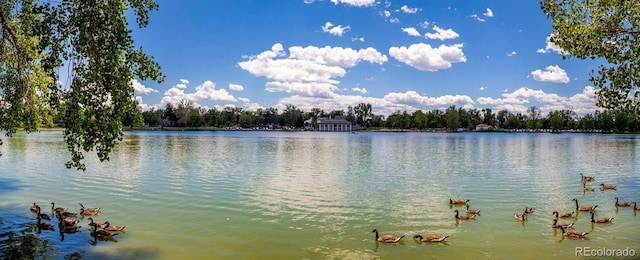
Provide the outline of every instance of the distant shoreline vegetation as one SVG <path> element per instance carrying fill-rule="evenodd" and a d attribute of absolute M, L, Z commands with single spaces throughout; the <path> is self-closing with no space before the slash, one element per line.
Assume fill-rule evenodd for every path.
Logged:
<path fill-rule="evenodd" d="M 387 116 L 374 114 L 371 109 L 371 104 L 362 103 L 354 107 L 350 106 L 345 110 L 334 110 L 328 113 L 319 108 L 314 108 L 308 113 L 288 104 L 281 112 L 275 108 L 259 109 L 253 112 L 234 107 L 226 107 L 221 110 L 214 108 L 207 110 L 201 107 L 197 107 L 184 100 L 176 106 L 168 103 L 164 109 L 145 111 L 138 110 L 124 117 L 121 123 L 124 130 L 160 130 L 193 131 L 208 130 L 212 131 L 233 130 L 249 130 L 318 131 L 320 122 L 327 119 L 342 118 L 352 123 L 352 131 L 413 132 L 536 132 L 623 133 L 640 133 L 640 121 L 638 115 L 625 111 L 599 111 L 581 116 L 570 110 L 558 110 L 550 112 L 545 116 L 541 115 L 540 108 L 533 106 L 529 108 L 527 114 L 517 113 L 501 110 L 496 113 L 491 109 L 467 109 L 451 106 L 444 111 L 436 109 L 428 111 L 417 110 L 412 113 L 405 111 L 398 111 Z M 64 130 L 64 123 L 62 118 L 53 117 L 51 121 L 41 126 L 41 130 L 51 128 Z"/>
<path fill-rule="evenodd" d="M 456 131 L 450 131 L 446 129 L 439 128 L 435 129 L 401 129 L 379 128 L 360 128 L 351 132 L 386 132 L 409 133 L 454 133 L 458 132 L 499 133 L 615 133 L 620 134 L 620 132 L 604 132 L 600 130 L 589 131 L 585 131 L 578 129 L 573 129 L 554 131 L 551 129 L 499 129 L 477 130 L 465 130 L 460 129 Z M 277 132 L 321 132 L 316 129 L 309 128 L 293 129 L 251 129 L 228 127 L 223 128 L 215 127 L 154 127 L 145 126 L 141 127 L 124 127 L 125 132 L 130 131 L 250 131 Z M 60 127 L 44 127 L 39 130 L 42 131 L 64 131 L 64 128 Z M 624 134 L 639 134 L 639 131 L 625 131 Z"/>
<path fill-rule="evenodd" d="M 351 132 L 383 132 L 430 133 L 451 133 L 460 132 L 497 133 L 618 133 L 616 132 L 603 132 L 598 130 L 587 132 L 580 130 L 568 130 L 554 131 L 551 129 L 504 129 L 482 130 L 470 130 L 448 131 L 445 129 L 400 129 L 378 128 L 372 128 L 368 129 L 358 129 Z M 125 132 L 128 131 L 244 131 L 283 132 L 293 131 L 298 132 L 321 132 L 319 130 L 306 128 L 302 129 L 263 129 L 225 128 L 203 127 L 198 128 L 188 127 L 166 127 L 162 128 L 154 127 L 137 127 L 133 128 L 125 128 Z M 628 131 L 624 134 L 636 134 L 640 132 L 630 132 Z M 59 130 L 64 130 L 60 128 Z"/>
<path fill-rule="evenodd" d="M 571 110 L 556 110 L 542 116 L 540 108 L 533 106 L 528 109 L 526 114 L 514 113 L 504 110 L 496 112 L 489 108 L 479 109 L 467 109 L 451 106 L 444 111 L 437 109 L 427 111 L 417 110 L 412 113 L 406 111 L 397 111 L 388 116 L 373 114 L 371 103 L 361 103 L 356 106 L 350 106 L 346 110 L 334 110 L 328 113 L 320 108 L 312 108 L 308 113 L 290 104 L 283 109 L 269 108 L 250 111 L 235 107 L 226 107 L 221 110 L 214 108 L 207 110 L 201 107 L 196 107 L 185 99 L 176 105 L 169 104 L 163 109 L 146 111 L 126 117 L 122 123 L 125 129 L 133 129 L 198 130 L 300 130 L 318 130 L 320 121 L 340 117 L 352 123 L 353 131 L 375 131 L 404 132 L 408 131 L 423 132 L 466 132 L 470 131 L 489 132 L 582 132 L 613 133 L 640 133 L 640 121 L 637 114 L 626 111 L 607 110 L 579 116 Z"/>
<path fill-rule="evenodd" d="M 467 130 L 449 131 L 445 129 L 400 129 L 378 128 L 361 128 L 350 132 L 386 132 L 409 133 L 460 133 L 464 132 L 493 133 L 619 133 L 617 132 L 603 132 L 598 130 L 586 132 L 581 130 L 568 130 L 554 131 L 550 129 L 502 129 L 480 130 Z M 218 131 L 241 131 L 250 132 L 254 131 L 259 132 L 320 132 L 319 130 L 310 128 L 292 129 L 255 129 L 235 128 L 231 127 L 227 128 L 209 127 L 152 127 L 145 126 L 141 127 L 128 127 L 124 128 L 125 132 L 134 131 Z M 42 131 L 64 131 L 64 128 L 58 127 L 47 127 L 39 129 Z M 630 132 L 628 131 L 624 134 L 638 134 L 639 132 Z"/>

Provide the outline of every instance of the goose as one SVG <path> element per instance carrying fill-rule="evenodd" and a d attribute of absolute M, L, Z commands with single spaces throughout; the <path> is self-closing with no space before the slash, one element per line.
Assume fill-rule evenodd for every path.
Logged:
<path fill-rule="evenodd" d="M 63 217 L 60 212 L 56 212 L 57 218 L 60 220 L 58 221 L 64 224 L 64 226 L 73 226 L 80 222 L 78 221 L 80 220 L 75 219 L 71 217 Z"/>
<path fill-rule="evenodd" d="M 41 222 L 41 217 L 40 219 L 38 216 L 36 225 L 39 230 L 54 230 L 54 228 L 52 224 L 45 222 Z"/>
<path fill-rule="evenodd" d="M 39 205 L 37 205 L 37 211 L 36 213 L 38 218 L 41 218 L 46 220 L 50 220 L 50 218 L 47 214 L 43 213 L 41 213 L 41 209 Z"/>
<path fill-rule="evenodd" d="M 83 209 L 80 209 L 80 213 L 81 215 L 90 216 L 94 216 L 98 214 L 98 212 L 96 211 L 87 211 Z"/>
<path fill-rule="evenodd" d="M 422 236 L 418 234 L 414 236 L 414 239 L 418 239 L 423 242 L 441 242 L 445 240 L 448 236 L 429 235 L 425 237 Z"/>
<path fill-rule="evenodd" d="M 618 207 L 626 207 L 631 206 L 632 203 L 623 201 L 619 201 L 619 198 L 617 197 L 615 197 L 616 203 L 614 204 Z"/>
<path fill-rule="evenodd" d="M 573 223 L 558 223 L 557 219 L 554 219 L 553 221 L 552 228 L 561 228 L 559 227 L 565 228 L 569 228 L 573 226 L 575 224 Z"/>
<path fill-rule="evenodd" d="M 600 189 L 604 190 L 611 189 L 609 190 L 614 190 L 616 189 L 616 185 L 611 184 L 607 184 L 601 183 L 600 185 Z"/>
<path fill-rule="evenodd" d="M 466 206 L 466 213 L 473 214 L 479 214 L 480 212 L 480 210 L 471 208 L 470 207 L 468 203 Z"/>
<path fill-rule="evenodd" d="M 86 207 L 81 203 L 78 204 L 81 206 L 81 211 L 87 213 L 95 215 L 96 214 L 100 212 L 101 208 L 97 207 Z M 86 213 L 85 215 L 87 215 Z"/>
<path fill-rule="evenodd" d="M 105 228 L 107 226 L 106 222 L 94 222 L 94 219 L 91 217 L 87 218 L 90 220 L 89 226 L 91 226 L 95 228 Z"/>
<path fill-rule="evenodd" d="M 523 214 L 514 213 L 513 217 L 517 220 L 520 221 L 525 221 L 526 219 L 526 217 L 527 213 L 525 212 L 521 213 Z"/>
<path fill-rule="evenodd" d="M 593 176 L 585 176 L 581 173 L 580 173 L 583 182 L 590 182 L 594 180 L 596 178 Z"/>
<path fill-rule="evenodd" d="M 35 213 L 37 212 L 38 204 L 37 204 L 34 202 L 30 207 L 30 211 Z"/>
<path fill-rule="evenodd" d="M 589 234 L 589 232 L 585 232 L 573 229 L 574 230 L 565 230 L 564 227 L 560 227 L 562 231 L 563 236 L 565 236 L 575 238 L 579 238 L 583 237 L 588 234 Z"/>
<path fill-rule="evenodd" d="M 378 230 L 376 229 L 375 229 L 371 232 L 374 232 L 376 241 L 386 243 L 395 243 L 401 240 L 404 236 L 397 237 L 392 235 L 387 235 L 379 236 Z"/>
<path fill-rule="evenodd" d="M 594 211 L 597 206 L 596 204 L 595 206 L 585 205 L 579 206 L 576 198 L 571 199 L 576 202 L 576 210 L 581 211 Z"/>
<path fill-rule="evenodd" d="M 637 206 L 636 202 L 632 202 L 633 207 L 634 211 L 640 211 L 640 206 Z"/>
<path fill-rule="evenodd" d="M 593 192 L 594 190 L 594 188 L 592 187 L 586 187 L 586 183 L 583 183 L 583 189 L 584 191 Z"/>
<path fill-rule="evenodd" d="M 594 212 L 591 212 L 591 220 L 589 220 L 593 223 L 609 223 L 615 218 L 611 217 L 604 217 L 594 218 Z"/>
<path fill-rule="evenodd" d="M 564 212 L 560 213 L 557 211 L 553 211 L 552 215 L 553 214 L 554 214 L 556 218 L 566 218 L 573 217 L 573 214 L 575 214 L 575 210 L 574 212 Z"/>
<path fill-rule="evenodd" d="M 460 199 L 455 199 L 455 200 L 450 198 L 450 204 L 456 204 L 460 205 L 465 204 L 470 201 L 467 199 L 468 200 Z"/>
<path fill-rule="evenodd" d="M 533 208 L 525 207 L 525 211 L 524 212 L 528 214 L 533 213 L 535 210 L 535 208 Z"/>
<path fill-rule="evenodd" d="M 65 233 L 70 233 L 68 234 L 75 233 L 82 231 L 81 230 L 81 226 L 64 226 L 64 224 L 63 223 L 59 223 L 59 225 L 58 225 L 60 233 L 64 234 Z"/>
<path fill-rule="evenodd" d="M 111 231 L 120 231 L 124 230 L 125 226 L 123 226 L 111 225 L 109 221 L 105 221 L 104 224 L 105 226 L 103 228 L 104 230 Z"/>
<path fill-rule="evenodd" d="M 53 202 L 51 202 L 52 208 L 51 206 L 51 211 L 54 212 L 66 212 L 68 209 L 69 208 L 55 207 L 55 203 Z"/>
<path fill-rule="evenodd" d="M 111 233 L 107 231 L 94 229 L 91 233 L 91 236 L 98 239 L 112 239 L 112 237 L 118 235 L 117 233 Z"/>
<path fill-rule="evenodd" d="M 468 220 L 475 219 L 476 215 L 475 214 L 471 215 L 459 215 L 459 212 L 456 208 L 455 213 L 456 213 L 455 216 L 456 219 L 464 220 Z"/>

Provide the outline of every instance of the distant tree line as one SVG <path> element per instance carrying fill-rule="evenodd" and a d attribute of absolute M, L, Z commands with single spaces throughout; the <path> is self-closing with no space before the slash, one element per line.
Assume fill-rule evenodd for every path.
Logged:
<path fill-rule="evenodd" d="M 634 115 L 626 111 L 597 111 L 593 114 L 581 116 L 570 110 L 558 110 L 550 112 L 545 116 L 541 115 L 540 109 L 535 106 L 530 107 L 526 114 L 510 112 L 506 110 L 502 110 L 495 112 L 490 108 L 478 109 L 467 109 L 451 106 L 444 111 L 437 109 L 428 111 L 418 110 L 412 113 L 406 111 L 397 111 L 387 116 L 373 114 L 371 104 L 361 103 L 355 106 L 349 106 L 346 110 L 335 110 L 328 112 L 318 108 L 313 108 L 309 111 L 303 111 L 293 105 L 288 105 L 281 111 L 275 108 L 258 109 L 254 111 L 245 110 L 235 107 L 226 107 L 221 110 L 214 108 L 208 110 L 201 107 L 196 107 L 190 102 L 184 100 L 176 104 L 167 104 L 164 109 L 155 109 L 137 113 L 127 117 L 123 121 L 123 126 L 136 127 L 148 126 L 155 127 L 186 127 L 197 128 L 204 127 L 221 128 L 230 127 L 253 128 L 305 128 L 316 128 L 319 118 L 342 116 L 362 129 L 377 129 L 381 128 L 423 130 L 434 129 L 450 131 L 467 130 L 475 130 L 476 125 L 485 124 L 494 129 L 508 130 L 525 129 L 536 131 L 543 129 L 549 129 L 553 131 L 574 130 L 580 130 L 586 132 L 637 132 L 640 126 Z"/>

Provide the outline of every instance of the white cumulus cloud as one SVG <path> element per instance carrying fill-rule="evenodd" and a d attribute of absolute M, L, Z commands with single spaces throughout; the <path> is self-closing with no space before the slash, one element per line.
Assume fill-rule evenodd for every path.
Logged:
<path fill-rule="evenodd" d="M 336 5 L 341 3 L 344 4 L 352 6 L 361 7 L 366 7 L 375 5 L 375 0 L 331 0 L 332 3 L 336 4 Z"/>
<path fill-rule="evenodd" d="M 512 51 L 512 52 L 505 54 L 510 57 L 511 57 L 517 54 L 517 52 L 516 51 Z"/>
<path fill-rule="evenodd" d="M 419 26 L 425 29 L 428 28 L 429 24 L 430 24 L 428 20 L 426 20 L 418 24 Z"/>
<path fill-rule="evenodd" d="M 216 89 L 214 82 L 207 80 L 200 85 L 195 88 L 195 92 L 190 93 L 186 93 L 185 90 L 187 88 L 181 88 L 177 86 L 181 84 L 178 84 L 165 92 L 163 97 L 160 103 L 160 106 L 164 106 L 169 103 L 176 104 L 182 100 L 186 100 L 194 103 L 198 101 L 204 100 L 219 101 L 224 101 L 237 102 L 237 99 L 231 95 L 224 89 Z"/>
<path fill-rule="evenodd" d="M 536 81 L 550 82 L 557 83 L 569 83 L 570 79 L 567 74 L 566 71 L 561 68 L 557 65 L 551 65 L 546 67 L 544 71 L 539 69 L 532 71 L 531 74 Z"/>
<path fill-rule="evenodd" d="M 551 39 L 554 35 L 552 32 L 550 35 L 546 37 L 546 45 L 544 49 L 539 49 L 535 52 L 542 53 L 547 53 L 554 52 L 560 54 L 564 54 L 568 53 L 551 41 Z"/>
<path fill-rule="evenodd" d="M 317 64 L 347 68 L 356 66 L 361 61 L 366 61 L 373 63 L 381 64 L 387 61 L 387 57 L 373 48 L 369 47 L 365 49 L 355 50 L 350 48 L 332 47 L 327 46 L 320 48 L 313 46 L 304 47 L 294 46 L 289 48 L 290 53 L 289 58 L 295 59 L 312 61 Z"/>
<path fill-rule="evenodd" d="M 243 91 L 244 89 L 244 87 L 242 85 L 230 83 L 228 86 L 228 87 L 230 90 L 239 91 Z"/>
<path fill-rule="evenodd" d="M 174 87 L 183 89 L 186 88 L 189 83 L 189 81 L 185 79 L 180 79 L 180 83 L 176 84 Z"/>
<path fill-rule="evenodd" d="M 264 77 L 273 81 L 265 83 L 265 90 L 269 92 L 284 92 L 303 97 L 332 98 L 337 90 L 338 78 L 343 77 L 347 72 L 345 68 L 355 67 L 359 62 L 364 61 L 377 64 L 381 64 L 387 61 L 387 57 L 371 47 L 358 50 L 347 48 L 326 46 L 321 48 L 314 46 L 303 47 L 295 46 L 289 48 L 289 56 L 285 58 L 287 52 L 281 51 L 281 44 L 274 44 L 271 50 L 266 51 L 246 61 L 237 63 L 241 68 L 256 76 Z M 279 53 L 283 55 L 276 56 L 275 53 Z"/>
<path fill-rule="evenodd" d="M 428 44 L 420 43 L 411 45 L 408 48 L 404 46 L 400 47 L 391 47 L 389 50 L 389 54 L 394 58 L 419 70 L 428 71 L 435 71 L 443 69 L 447 69 L 451 67 L 453 63 L 466 62 L 466 58 L 462 50 L 463 44 L 457 44 L 449 46 L 441 45 L 437 48 L 433 48 Z"/>
<path fill-rule="evenodd" d="M 135 96 L 135 100 L 139 109 L 143 111 L 147 111 L 151 110 L 152 106 L 149 105 L 145 103 L 144 102 L 141 96 Z"/>
<path fill-rule="evenodd" d="M 501 98 L 481 97 L 476 100 L 482 106 L 493 105 L 495 110 L 500 110 L 505 109 L 512 113 L 518 113 L 527 114 L 529 108 L 533 102 L 538 102 L 535 105 L 539 107 L 542 114 L 546 114 L 555 110 L 562 110 L 566 109 L 574 111 L 577 115 L 583 115 L 593 113 L 598 109 L 596 105 L 597 101 L 596 98 L 595 89 L 591 86 L 586 86 L 582 92 L 569 97 L 565 97 L 552 93 L 546 93 L 542 90 L 538 90 L 522 87 L 510 93 L 503 93 Z"/>
<path fill-rule="evenodd" d="M 326 22 L 324 26 L 322 26 L 323 33 L 324 32 L 333 35 L 341 37 L 344 33 L 350 29 L 350 26 L 335 25 L 330 22 Z"/>
<path fill-rule="evenodd" d="M 408 34 L 408 35 L 418 37 L 422 35 L 413 27 L 409 27 L 407 28 L 402 28 L 402 31 Z"/>
<path fill-rule="evenodd" d="M 131 83 L 134 89 L 134 93 L 137 94 L 145 94 L 145 95 L 152 92 L 157 92 L 159 91 L 149 87 L 146 87 L 140 83 L 140 82 L 135 79 L 133 79 L 132 78 Z"/>
<path fill-rule="evenodd" d="M 363 94 L 366 94 L 367 92 L 366 88 L 354 87 L 356 88 L 352 88 L 351 90 L 357 92 L 359 92 Z"/>
<path fill-rule="evenodd" d="M 454 39 L 460 37 L 458 36 L 460 35 L 451 29 L 443 29 L 435 25 L 434 24 L 433 29 L 437 33 L 425 33 L 425 37 L 431 39 L 438 39 L 443 41 L 449 39 Z"/>
<path fill-rule="evenodd" d="M 446 95 L 438 97 L 430 97 L 421 95 L 415 91 L 406 91 L 408 92 L 401 93 L 391 92 L 386 95 L 382 98 L 390 102 L 395 103 L 412 105 L 431 106 L 448 106 L 452 105 L 461 106 L 466 106 L 471 105 L 475 103 L 469 96 L 463 95 Z"/>
<path fill-rule="evenodd" d="M 471 16 L 472 18 L 477 20 L 478 21 L 483 22 L 486 20 L 482 18 L 476 14 L 472 14 Z"/>
<path fill-rule="evenodd" d="M 400 10 L 405 13 L 415 14 L 416 13 L 421 9 L 417 8 L 411 8 L 406 5 L 403 5 Z"/>
<path fill-rule="evenodd" d="M 295 95 L 311 97 L 330 98 L 334 97 L 334 93 L 338 88 L 334 84 L 321 82 L 285 82 L 274 81 L 265 83 L 265 90 L 269 92 L 284 92 L 289 93 Z"/>
<path fill-rule="evenodd" d="M 487 8 L 485 13 L 483 13 L 484 16 L 489 17 L 494 17 L 494 15 L 491 9 L 489 8 Z"/>

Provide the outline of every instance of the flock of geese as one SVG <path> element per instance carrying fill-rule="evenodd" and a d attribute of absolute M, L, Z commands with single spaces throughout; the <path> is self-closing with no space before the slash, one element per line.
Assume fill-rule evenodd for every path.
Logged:
<path fill-rule="evenodd" d="M 554 218 L 551 227 L 561 229 L 564 237 L 579 239 L 591 233 L 573 229 L 574 223 L 558 222 L 558 219 L 568 218 L 572 218 L 576 217 L 576 211 L 590 212 L 590 223 L 611 223 L 614 217 L 595 217 L 595 211 L 598 205 L 579 205 L 577 199 L 573 197 L 572 201 L 575 201 L 575 211 L 567 212 L 563 212 L 553 211 Z M 479 214 L 481 210 L 470 208 L 468 202 L 471 200 L 465 199 L 450 199 L 448 203 L 452 206 L 466 206 L 465 215 L 461 215 L 458 209 L 454 210 L 455 213 L 454 218 L 457 220 L 474 220 Z M 385 243 L 398 243 L 404 236 L 385 235 L 379 236 L 379 230 L 375 229 L 371 232 L 375 233 L 375 241 Z M 437 235 L 431 235 L 423 236 L 419 234 L 413 237 L 422 242 L 442 242 L 449 236 Z M 517 221 L 523 222 L 527 220 L 527 215 L 534 213 L 535 208 L 526 207 L 522 213 L 514 213 L 513 218 Z M 640 206 L 635 202 L 620 201 L 618 197 L 615 197 L 615 207 L 632 207 L 634 211 L 640 211 Z M 595 180 L 595 176 L 586 176 L 581 173 L 580 174 L 584 192 L 593 192 L 595 188 L 586 186 L 586 184 Z M 608 184 L 600 183 L 600 190 L 617 190 L 617 186 L 613 184 Z"/>
<path fill-rule="evenodd" d="M 81 226 L 77 225 L 80 223 L 80 218 L 88 217 L 90 234 L 94 239 L 93 244 L 98 240 L 113 240 L 113 237 L 124 231 L 125 226 L 112 225 L 109 221 L 101 222 L 94 221 L 93 217 L 97 216 L 101 211 L 101 208 L 97 207 L 86 207 L 81 203 L 79 203 L 80 207 L 79 213 L 68 212 L 68 208 L 56 207 L 55 203 L 51 201 L 51 217 L 48 213 L 43 213 L 41 206 L 34 202 L 30 207 L 30 211 L 35 214 L 37 219 L 36 226 L 39 233 L 43 231 L 55 231 L 56 225 L 61 236 L 61 240 L 64 240 L 64 234 L 71 234 L 81 232 Z M 58 223 L 55 225 L 43 220 L 51 220 L 52 216 L 56 218 Z"/>

